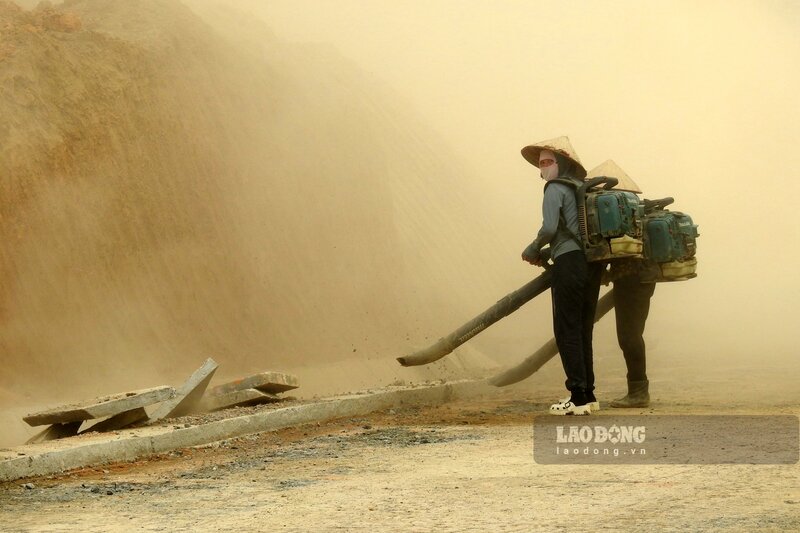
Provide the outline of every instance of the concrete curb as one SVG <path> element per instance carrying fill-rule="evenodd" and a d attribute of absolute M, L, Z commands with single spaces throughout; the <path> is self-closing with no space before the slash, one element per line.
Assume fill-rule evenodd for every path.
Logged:
<path fill-rule="evenodd" d="M 157 426 L 120 431 L 117 435 L 98 435 L 91 441 L 66 439 L 49 443 L 18 447 L 12 451 L 16 456 L 0 459 L 0 482 L 36 476 L 57 474 L 71 469 L 113 462 L 127 461 L 180 448 L 201 445 L 239 436 L 339 418 L 358 416 L 393 407 L 415 405 L 439 405 L 455 400 L 494 394 L 499 390 L 483 381 L 462 381 L 446 384 L 375 392 L 334 398 L 318 402 L 276 409 L 250 415 L 221 420 L 177 430 L 170 426 Z"/>

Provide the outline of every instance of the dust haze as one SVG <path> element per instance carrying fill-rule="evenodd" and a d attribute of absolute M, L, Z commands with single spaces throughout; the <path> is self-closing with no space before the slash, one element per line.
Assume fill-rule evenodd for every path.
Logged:
<path fill-rule="evenodd" d="M 483 375 L 526 356 L 551 336 L 549 301 L 543 296 L 434 366 L 403 370 L 393 358 L 424 347 L 539 273 L 518 258 L 540 224 L 541 180 L 518 153 L 524 144 L 568 134 L 587 169 L 612 157 L 652 198 L 669 196 L 700 225 L 698 279 L 658 286 L 646 335 L 653 381 L 695 388 L 722 399 L 743 387 L 762 402 L 799 370 L 792 333 L 800 305 L 796 268 L 798 229 L 792 203 L 798 192 L 800 109 L 796 99 L 800 61 L 800 6 L 791 2 L 612 2 L 354 1 L 76 0 L 37 10 L 32 2 L 0 2 L 0 227 L 2 250 L 0 405 L 10 419 L 40 401 L 69 401 L 111 392 L 178 382 L 209 356 L 221 363 L 219 378 L 268 369 L 295 372 L 304 395 L 327 394 L 395 382 Z M 608 318 L 597 326 L 598 384 L 625 371 Z M 561 383 L 560 369 L 553 363 L 528 385 Z M 53 17 L 51 11 L 74 15 L 81 25 Z M 783 399 L 797 401 L 800 391 L 790 386 Z M 0 445 L 20 440 L 12 430 Z"/>

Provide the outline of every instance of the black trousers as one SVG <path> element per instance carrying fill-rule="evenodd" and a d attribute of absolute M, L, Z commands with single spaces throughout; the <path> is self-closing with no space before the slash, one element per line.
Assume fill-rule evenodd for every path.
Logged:
<path fill-rule="evenodd" d="M 593 352 L 592 343 L 593 328 L 602 271 L 602 265 L 587 263 L 583 251 L 573 251 L 558 256 L 554 261 L 551 290 L 553 313 L 553 324 L 554 334 L 566 376 L 566 388 L 572 393 L 591 393 L 594 389 Z"/>
<path fill-rule="evenodd" d="M 655 289 L 655 283 L 641 283 L 637 275 L 630 275 L 614 280 L 614 295 L 617 338 L 627 366 L 627 381 L 642 381 L 647 380 L 646 367 L 646 348 L 643 334 L 650 307 L 650 301 Z"/>

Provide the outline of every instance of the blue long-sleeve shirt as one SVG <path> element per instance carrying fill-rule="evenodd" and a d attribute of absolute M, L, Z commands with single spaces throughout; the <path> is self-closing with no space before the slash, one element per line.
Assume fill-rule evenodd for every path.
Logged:
<path fill-rule="evenodd" d="M 543 215 L 543 224 L 537 235 L 537 240 L 542 246 L 550 243 L 551 255 L 553 259 L 568 252 L 582 249 L 572 236 L 579 236 L 578 216 L 574 189 L 562 183 L 554 182 L 548 184 L 545 188 L 542 211 Z M 566 229 L 558 227 L 561 214 L 566 222 Z"/>

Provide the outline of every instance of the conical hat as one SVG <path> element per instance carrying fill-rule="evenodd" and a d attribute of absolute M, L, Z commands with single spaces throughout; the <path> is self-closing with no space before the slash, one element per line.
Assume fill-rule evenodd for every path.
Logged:
<path fill-rule="evenodd" d="M 618 179 L 618 184 L 614 186 L 614 190 L 619 190 L 632 192 L 642 194 L 641 190 L 631 177 L 626 174 L 614 161 L 609 159 L 591 170 L 588 174 L 587 180 L 597 177 L 609 177 Z"/>
<path fill-rule="evenodd" d="M 567 136 L 560 137 L 537 143 L 524 147 L 521 151 L 524 158 L 530 163 L 538 168 L 539 166 L 539 155 L 542 150 L 550 150 L 558 153 L 570 159 L 577 165 L 576 174 L 576 178 L 585 178 L 587 173 L 580 161 Z"/>

